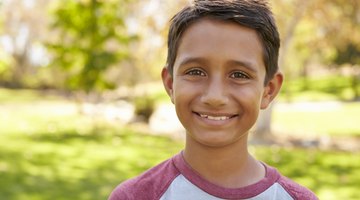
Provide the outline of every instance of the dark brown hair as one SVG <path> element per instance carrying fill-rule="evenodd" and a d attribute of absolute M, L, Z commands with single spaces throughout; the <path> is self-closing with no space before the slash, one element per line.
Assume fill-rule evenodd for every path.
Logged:
<path fill-rule="evenodd" d="M 280 43 L 279 34 L 271 11 L 266 0 L 194 0 L 191 5 L 184 8 L 172 18 L 168 35 L 168 44 L 167 67 L 171 74 L 173 74 L 173 69 L 177 54 L 177 52 L 182 35 L 189 26 L 200 19 L 205 17 L 207 18 L 225 21 L 234 22 L 238 24 L 252 29 L 256 31 L 262 43 L 263 49 L 263 57 L 266 70 L 265 85 L 271 79 L 278 70 L 278 58 Z"/>

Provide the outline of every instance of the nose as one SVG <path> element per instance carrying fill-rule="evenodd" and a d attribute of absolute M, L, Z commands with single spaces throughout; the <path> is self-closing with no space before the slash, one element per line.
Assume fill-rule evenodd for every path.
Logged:
<path fill-rule="evenodd" d="M 215 77 L 210 79 L 209 80 L 209 81 L 205 88 L 201 97 L 201 102 L 209 106 L 214 107 L 219 107 L 223 106 L 227 104 L 229 100 L 228 96 L 226 93 L 226 87 L 224 81 L 219 77 Z"/>

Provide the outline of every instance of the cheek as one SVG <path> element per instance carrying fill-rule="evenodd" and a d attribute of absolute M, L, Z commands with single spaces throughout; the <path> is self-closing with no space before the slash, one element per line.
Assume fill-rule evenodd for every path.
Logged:
<path fill-rule="evenodd" d="M 199 91 L 201 91 L 200 86 L 201 85 L 191 84 L 186 81 L 178 81 L 174 83 L 173 97 L 175 101 L 175 102 L 188 103 L 192 100 L 197 96 L 199 95 Z"/>
<path fill-rule="evenodd" d="M 192 84 L 187 83 L 184 81 L 180 81 L 175 84 L 174 83 L 173 97 L 173 101 L 179 120 L 183 123 L 189 120 L 190 120 L 189 115 L 191 115 L 191 111 L 194 107 L 196 100 L 200 95 L 198 91 L 197 87 Z"/>
<path fill-rule="evenodd" d="M 253 108 L 255 108 L 255 106 L 260 108 L 260 104 L 262 95 L 262 90 L 257 87 L 248 87 L 237 91 L 236 95 L 240 102 L 241 101 L 245 104 L 252 107 Z"/>
<path fill-rule="evenodd" d="M 253 126 L 257 119 L 259 114 L 261 103 L 261 91 L 257 88 L 250 87 L 250 88 L 245 89 L 238 93 L 237 99 L 242 112 L 243 116 L 247 116 L 245 118 L 241 118 L 246 121 L 250 128 L 251 127 Z"/>
<path fill-rule="evenodd" d="M 190 97 L 188 97 L 191 92 L 191 90 L 190 90 L 185 87 L 181 87 L 181 84 L 176 84 L 175 86 L 174 84 L 173 97 L 173 102 L 175 105 L 176 109 L 180 109 L 178 108 L 184 106 L 184 104 L 187 104 L 188 98 Z"/>

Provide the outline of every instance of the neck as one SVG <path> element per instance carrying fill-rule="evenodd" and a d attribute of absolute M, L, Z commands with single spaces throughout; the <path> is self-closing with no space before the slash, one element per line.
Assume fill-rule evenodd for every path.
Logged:
<path fill-rule="evenodd" d="M 226 146 L 218 147 L 211 147 L 197 143 L 188 136 L 186 140 L 186 144 L 184 152 L 184 158 L 189 165 L 205 179 L 217 185 L 228 188 L 237 188 L 247 186 L 255 183 L 262 179 L 265 175 L 265 171 L 263 166 L 249 154 L 247 147 L 247 137 L 244 137 L 235 143 Z"/>

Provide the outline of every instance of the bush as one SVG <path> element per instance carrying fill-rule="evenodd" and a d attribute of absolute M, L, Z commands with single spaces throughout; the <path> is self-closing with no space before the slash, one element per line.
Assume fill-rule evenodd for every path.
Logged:
<path fill-rule="evenodd" d="M 135 106 L 135 114 L 139 120 L 139 118 L 142 120 L 146 122 L 148 122 L 155 109 L 155 102 L 156 102 L 154 98 L 150 96 L 140 96 L 134 98 L 133 102 Z"/>

